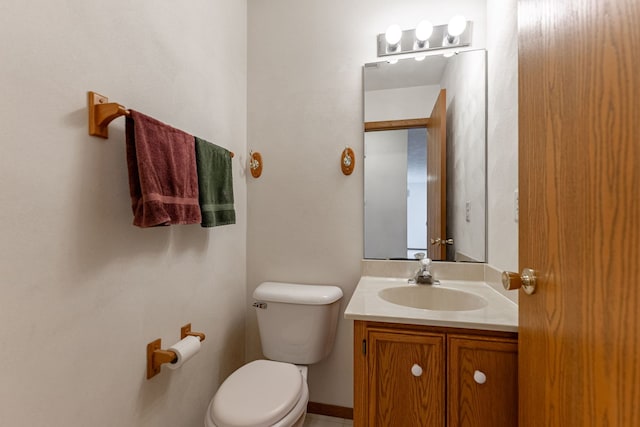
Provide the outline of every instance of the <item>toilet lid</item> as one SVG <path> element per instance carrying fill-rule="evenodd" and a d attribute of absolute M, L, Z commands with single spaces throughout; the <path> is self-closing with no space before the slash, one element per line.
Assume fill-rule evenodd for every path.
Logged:
<path fill-rule="evenodd" d="M 236 371 L 225 380 L 214 397 L 211 407 L 211 415 L 216 425 L 227 427 L 267 427 L 273 425 L 293 409 L 300 397 L 303 387 L 302 375 L 296 366 L 292 364 L 265 360 L 258 360 L 247 364 Z"/>

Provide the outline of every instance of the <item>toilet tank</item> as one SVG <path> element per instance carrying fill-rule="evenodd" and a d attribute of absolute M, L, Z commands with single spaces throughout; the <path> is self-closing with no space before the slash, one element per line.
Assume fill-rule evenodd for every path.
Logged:
<path fill-rule="evenodd" d="M 265 357 L 272 360 L 306 365 L 316 363 L 328 356 L 333 347 L 339 316 L 340 301 L 343 295 L 341 288 L 334 286 L 293 284 L 289 283 L 265 282 L 257 287 L 253 294 L 254 298 L 263 353 Z"/>

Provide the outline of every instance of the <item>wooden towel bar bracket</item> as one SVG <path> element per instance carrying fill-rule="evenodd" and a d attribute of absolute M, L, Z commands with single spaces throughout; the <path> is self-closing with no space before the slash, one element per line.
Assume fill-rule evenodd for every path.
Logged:
<path fill-rule="evenodd" d="M 94 136 L 98 136 L 104 138 L 108 138 L 108 126 L 111 121 L 121 116 L 126 116 L 130 114 L 128 110 L 120 104 L 108 102 L 108 98 L 104 96 L 91 91 L 88 91 L 88 117 L 89 135 Z"/>
<path fill-rule="evenodd" d="M 109 103 L 109 98 L 92 91 L 88 91 L 88 135 L 101 137 L 107 139 L 108 137 L 108 125 L 115 119 L 122 116 L 129 116 L 130 112 L 127 108 L 117 103 Z M 234 153 L 230 151 L 230 156 L 234 158 Z"/>

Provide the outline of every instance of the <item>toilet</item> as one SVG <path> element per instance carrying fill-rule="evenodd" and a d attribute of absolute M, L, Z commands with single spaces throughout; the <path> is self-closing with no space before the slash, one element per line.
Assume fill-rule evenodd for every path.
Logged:
<path fill-rule="evenodd" d="M 264 282 L 257 287 L 253 295 L 263 353 L 267 359 L 253 361 L 243 366 L 230 375 L 219 388 L 209 405 L 205 418 L 205 427 L 302 427 L 305 418 L 309 394 L 307 382 L 307 365 L 317 363 L 329 355 L 333 347 L 339 316 L 340 301 L 343 295 L 341 289 L 335 286 Z"/>

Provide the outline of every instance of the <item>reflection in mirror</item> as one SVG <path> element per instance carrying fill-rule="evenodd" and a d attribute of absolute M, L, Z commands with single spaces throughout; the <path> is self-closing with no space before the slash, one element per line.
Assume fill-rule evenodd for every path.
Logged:
<path fill-rule="evenodd" d="M 368 132 L 365 136 L 365 236 L 365 253 L 367 258 L 383 259 L 388 258 L 400 259 L 409 257 L 413 259 L 416 252 L 426 252 L 427 230 L 425 224 L 427 214 L 426 209 L 427 198 L 426 128 L 415 128 L 374 132 Z"/>
<path fill-rule="evenodd" d="M 394 64 L 385 62 L 365 64 L 364 71 L 365 131 L 365 151 L 364 250 L 365 258 L 382 259 L 413 259 L 416 252 L 425 252 L 434 260 L 485 262 L 486 255 L 486 52 L 482 50 L 461 52 L 448 58 L 441 55 L 428 56 L 425 60 L 403 59 Z"/>

